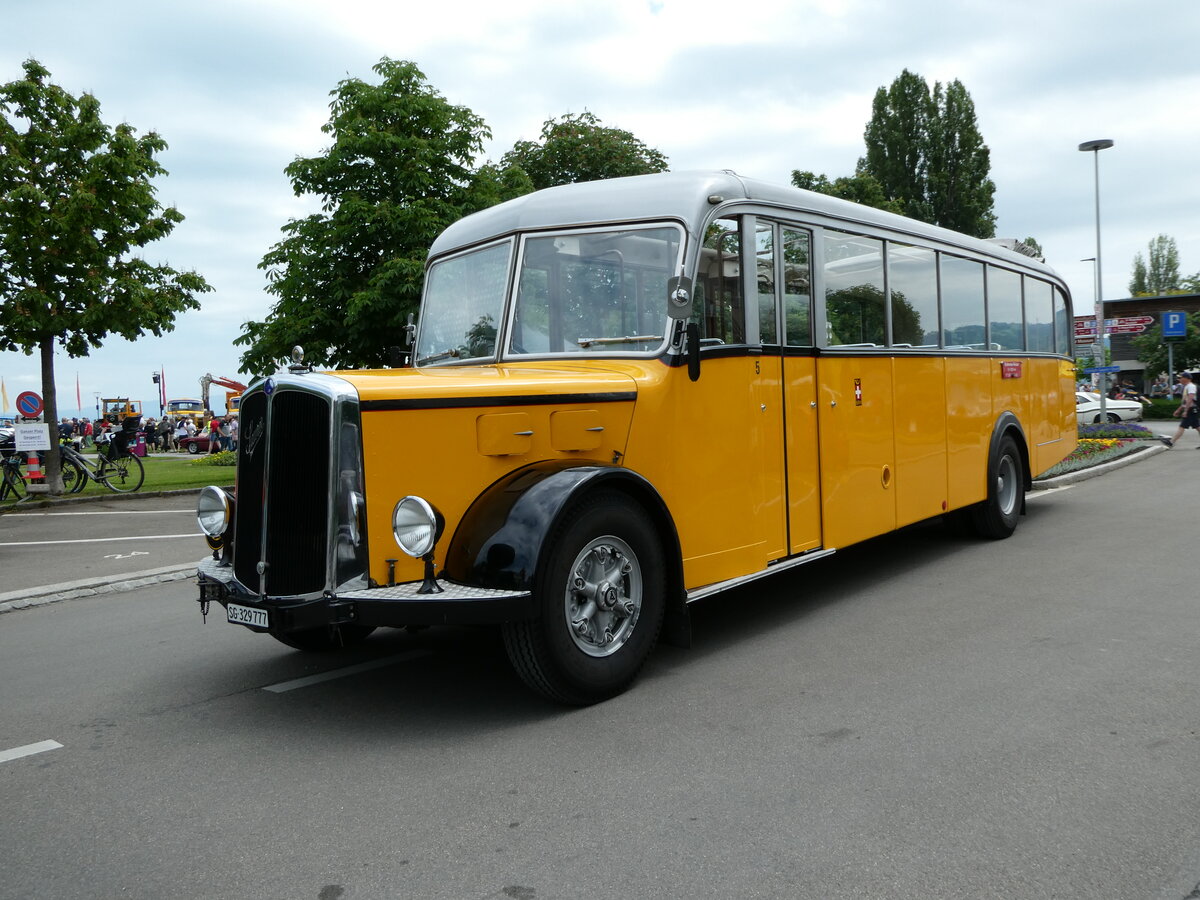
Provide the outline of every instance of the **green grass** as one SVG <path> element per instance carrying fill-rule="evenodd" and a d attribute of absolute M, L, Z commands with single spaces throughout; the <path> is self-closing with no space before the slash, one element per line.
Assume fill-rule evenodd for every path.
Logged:
<path fill-rule="evenodd" d="M 180 454 L 172 457 L 147 457 L 142 460 L 145 471 L 145 481 L 137 493 L 197 489 L 209 485 L 233 487 L 236 470 L 234 466 L 212 465 L 209 457 Z M 90 479 L 82 494 L 65 496 L 117 495 Z M 0 501 L 0 508 L 13 505 L 13 500 Z M 84 453 L 89 462 L 95 460 L 95 453 Z"/>

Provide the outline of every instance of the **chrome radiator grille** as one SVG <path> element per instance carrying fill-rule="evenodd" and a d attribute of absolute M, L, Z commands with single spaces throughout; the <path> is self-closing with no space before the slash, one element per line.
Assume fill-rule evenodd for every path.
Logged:
<path fill-rule="evenodd" d="M 319 593 L 326 588 L 330 515 L 330 439 L 332 412 L 330 399 L 320 394 L 280 388 L 270 395 L 256 391 L 245 396 L 240 413 L 240 439 L 238 469 L 238 497 L 233 550 L 233 566 L 238 582 L 269 597 Z"/>

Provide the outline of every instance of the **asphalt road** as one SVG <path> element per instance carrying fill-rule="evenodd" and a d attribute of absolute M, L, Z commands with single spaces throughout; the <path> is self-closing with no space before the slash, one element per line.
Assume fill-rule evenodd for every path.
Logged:
<path fill-rule="evenodd" d="M 4 561 L 0 581 L 0 603 L 8 594 L 25 595 L 40 587 L 69 585 L 78 582 L 97 583 L 116 582 L 163 569 L 191 567 L 208 552 L 195 518 L 197 491 L 157 495 L 129 495 L 60 503 L 48 508 L 35 507 L 16 509 L 0 514 L 0 561 Z"/>
<path fill-rule="evenodd" d="M 1073 487 L 1037 494 L 1015 537 L 995 544 L 947 535 L 937 524 L 916 527 L 695 606 L 692 649 L 660 648 L 630 693 L 586 710 L 559 709 L 529 694 L 510 673 L 492 631 L 444 629 L 381 633 L 344 656 L 308 656 L 213 617 L 202 625 L 191 583 L 179 582 L 0 614 L 0 897 L 446 898 L 1186 898 L 1200 885 L 1200 695 L 1196 659 L 1200 628 L 1193 498 L 1199 454 L 1182 447 Z"/>

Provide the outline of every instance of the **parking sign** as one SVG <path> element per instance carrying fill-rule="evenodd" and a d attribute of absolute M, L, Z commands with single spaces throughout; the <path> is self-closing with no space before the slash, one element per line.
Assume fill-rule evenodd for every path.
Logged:
<path fill-rule="evenodd" d="M 1186 332 L 1187 320 L 1186 313 L 1179 311 L 1162 312 L 1162 316 L 1163 338 L 1181 338 L 1186 337 Z"/>

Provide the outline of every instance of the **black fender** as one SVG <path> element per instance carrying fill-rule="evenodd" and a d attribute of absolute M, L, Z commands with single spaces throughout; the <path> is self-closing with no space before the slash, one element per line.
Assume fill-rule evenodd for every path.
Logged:
<path fill-rule="evenodd" d="M 1030 454 L 1027 438 L 1019 420 L 1015 414 L 1010 411 L 1005 411 L 998 418 L 993 427 L 989 445 L 988 468 L 985 472 L 990 470 L 992 460 L 996 458 L 1001 440 L 1007 435 L 1011 434 L 1014 438 L 1022 458 L 1024 491 L 1029 492 L 1032 488 L 1032 477 L 1030 465 Z M 1022 514 L 1025 506 L 1022 504 Z"/>
<path fill-rule="evenodd" d="M 490 486 L 473 502 L 461 519 L 448 546 L 443 574 L 455 583 L 501 590 L 531 590 L 549 537 L 577 498 L 599 487 L 614 488 L 630 496 L 649 513 L 661 537 L 668 568 L 666 575 L 668 598 L 664 637 L 672 643 L 686 645 L 690 640 L 683 583 L 682 559 L 677 530 L 665 503 L 647 479 L 625 468 L 592 462 L 583 465 L 566 459 L 536 463 L 513 471 Z"/>

